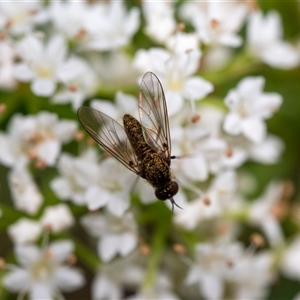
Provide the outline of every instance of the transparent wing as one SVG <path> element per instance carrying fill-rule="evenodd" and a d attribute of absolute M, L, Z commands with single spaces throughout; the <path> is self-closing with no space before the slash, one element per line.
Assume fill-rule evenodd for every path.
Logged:
<path fill-rule="evenodd" d="M 84 106 L 79 108 L 77 113 L 80 121 L 82 125 L 92 138 L 99 144 L 108 152 L 121 162 L 125 166 L 130 170 L 138 174 L 140 173 L 139 164 L 137 159 L 131 146 L 124 129 L 120 124 L 110 117 L 103 113 L 99 111 L 89 107 Z"/>
<path fill-rule="evenodd" d="M 169 127 L 169 123 L 166 102 L 162 86 L 159 80 L 156 75 L 151 72 L 148 72 L 143 76 L 140 88 L 139 103 L 139 112 L 140 120 L 144 130 L 144 137 L 148 144 L 153 147 L 158 148 L 165 154 L 166 158 L 170 159 L 171 152 L 171 148 Z"/>

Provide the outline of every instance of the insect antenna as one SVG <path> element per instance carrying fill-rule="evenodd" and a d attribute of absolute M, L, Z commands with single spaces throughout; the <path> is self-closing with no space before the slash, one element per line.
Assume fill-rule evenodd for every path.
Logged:
<path fill-rule="evenodd" d="M 170 199 L 170 200 L 172 204 L 172 214 L 174 210 L 174 205 L 181 209 L 184 209 L 178 205 L 174 200 L 172 196 Z"/>

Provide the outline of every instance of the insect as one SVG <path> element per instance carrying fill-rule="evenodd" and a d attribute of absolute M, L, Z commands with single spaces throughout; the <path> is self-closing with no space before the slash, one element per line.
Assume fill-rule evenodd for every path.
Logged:
<path fill-rule="evenodd" d="M 130 170 L 148 181 L 154 189 L 156 197 L 160 200 L 170 200 L 172 204 L 172 212 L 175 204 L 178 208 L 182 208 L 174 202 L 173 196 L 177 194 L 179 188 L 177 182 L 173 180 L 170 169 L 171 161 L 176 156 L 171 156 L 171 144 L 169 126 L 169 122 L 165 97 L 162 86 L 156 75 L 151 72 L 147 72 L 143 77 L 141 82 L 138 107 L 140 122 L 128 113 L 123 116 L 123 126 L 113 119 L 100 111 L 85 106 L 78 108 L 78 117 L 82 125 L 92 138 L 126 167 Z"/>

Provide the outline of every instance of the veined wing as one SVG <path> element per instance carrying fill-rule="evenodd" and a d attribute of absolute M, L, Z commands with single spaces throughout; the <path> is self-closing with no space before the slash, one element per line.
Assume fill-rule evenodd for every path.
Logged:
<path fill-rule="evenodd" d="M 82 125 L 85 129 L 95 141 L 99 144 L 108 152 L 121 162 L 125 166 L 130 170 L 139 175 L 140 171 L 138 165 L 138 161 L 131 146 L 124 129 L 119 123 L 110 117 L 103 113 L 95 109 L 88 107 L 84 106 L 79 108 L 77 113 L 80 121 Z"/>
<path fill-rule="evenodd" d="M 143 76 L 140 88 L 139 103 L 139 112 L 140 120 L 144 130 L 144 135 L 145 139 L 150 146 L 158 148 L 165 154 L 166 158 L 170 159 L 171 151 L 171 147 L 169 127 L 169 122 L 165 97 L 163 89 L 161 84 L 159 80 L 156 75 L 151 72 L 148 72 Z"/>

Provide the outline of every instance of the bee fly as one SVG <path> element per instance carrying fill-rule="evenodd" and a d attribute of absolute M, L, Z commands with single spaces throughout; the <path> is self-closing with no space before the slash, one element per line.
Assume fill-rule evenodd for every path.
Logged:
<path fill-rule="evenodd" d="M 140 122 L 132 116 L 128 114 L 123 115 L 123 127 L 117 122 L 105 114 L 89 107 L 80 107 L 78 110 L 78 118 L 85 129 L 96 142 L 117 159 L 130 170 L 148 181 L 154 187 L 156 197 L 160 200 L 170 200 L 172 204 L 172 212 L 175 205 L 180 208 L 174 201 L 173 196 L 177 194 L 179 188 L 177 182 L 173 181 L 170 169 L 171 159 L 176 157 L 171 155 L 171 146 L 168 116 L 166 102 L 162 86 L 156 75 L 151 72 L 147 72 L 143 77 L 141 82 L 138 107 Z"/>

